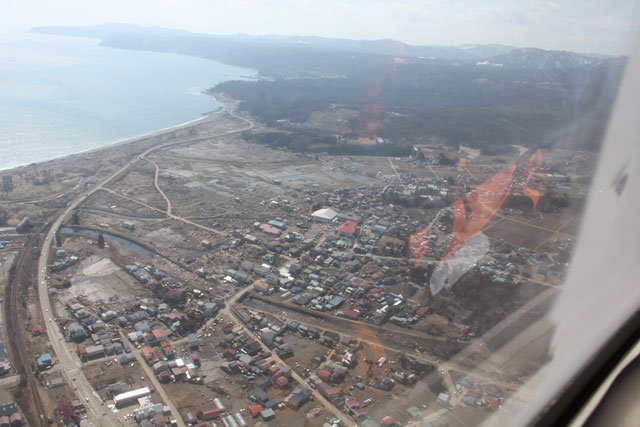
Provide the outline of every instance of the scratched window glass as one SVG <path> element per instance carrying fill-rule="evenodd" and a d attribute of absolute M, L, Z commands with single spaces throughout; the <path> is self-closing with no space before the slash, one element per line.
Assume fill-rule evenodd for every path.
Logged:
<path fill-rule="evenodd" d="M 635 1 L 413 0 L 138 1 L 11 0 L 0 17 L 0 337 L 0 425 L 159 426 L 425 426 L 532 425 L 550 414 L 586 376 L 587 369 L 640 305 L 632 254 L 638 254 L 638 164 L 637 75 Z"/>

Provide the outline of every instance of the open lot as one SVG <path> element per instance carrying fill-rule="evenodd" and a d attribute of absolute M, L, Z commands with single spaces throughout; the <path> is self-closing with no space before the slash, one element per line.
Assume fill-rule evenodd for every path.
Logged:
<path fill-rule="evenodd" d="M 489 238 L 506 240 L 511 244 L 527 248 L 534 248 L 554 233 L 519 221 L 514 221 L 508 218 L 493 218 L 497 223 L 486 230 L 485 233 Z"/>

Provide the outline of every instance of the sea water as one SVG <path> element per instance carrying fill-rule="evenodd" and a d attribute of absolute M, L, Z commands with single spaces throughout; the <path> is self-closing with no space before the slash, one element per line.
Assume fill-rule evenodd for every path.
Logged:
<path fill-rule="evenodd" d="M 176 54 L 115 49 L 99 46 L 99 41 L 94 39 L 42 35 L 23 32 L 0 33 L 0 170 L 56 158 L 106 145 L 199 118 L 204 114 L 222 107 L 216 100 L 200 92 L 226 80 L 250 78 L 256 71 L 220 63 L 215 61 Z"/>

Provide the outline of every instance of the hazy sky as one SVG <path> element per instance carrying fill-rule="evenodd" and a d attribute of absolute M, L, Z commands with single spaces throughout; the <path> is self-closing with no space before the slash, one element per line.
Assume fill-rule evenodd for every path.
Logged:
<path fill-rule="evenodd" d="M 232 34 L 240 32 L 254 34 L 314 35 L 360 39 L 392 38 L 413 44 L 456 45 L 467 43 L 497 43 L 586 52 L 624 53 L 629 49 L 631 19 L 636 11 L 636 0 L 341 0 L 2 0 L 0 28 L 24 28 L 40 25 L 83 25 L 118 22 L 186 29 L 191 31 L 215 34 Z"/>

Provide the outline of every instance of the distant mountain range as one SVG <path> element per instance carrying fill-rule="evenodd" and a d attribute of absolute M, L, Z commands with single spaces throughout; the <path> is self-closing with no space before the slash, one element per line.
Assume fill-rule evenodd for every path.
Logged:
<path fill-rule="evenodd" d="M 627 59 L 597 55 L 490 44 L 471 44 L 459 46 L 414 46 L 394 40 L 352 40 L 305 36 L 254 36 L 243 34 L 226 36 L 191 33 L 187 31 L 122 24 L 105 24 L 91 27 L 40 27 L 32 29 L 34 33 L 98 38 L 102 45 L 117 48 L 186 54 L 258 70 L 263 79 L 256 81 L 227 81 L 212 89 L 242 101 L 240 108 L 275 129 L 285 122 L 307 129 L 307 122 L 314 112 L 330 112 L 335 105 L 358 113 L 358 118 L 349 123 L 351 136 L 370 135 L 372 122 L 376 124 L 380 137 L 403 144 L 401 151 L 430 137 L 450 145 L 462 144 L 490 152 L 499 152 L 512 143 L 533 147 L 554 146 L 597 148 L 605 127 Z M 325 135 L 319 134 L 308 138 L 324 141 Z"/>
<path fill-rule="evenodd" d="M 493 57 L 485 61 L 490 65 L 502 66 L 520 69 L 536 69 L 541 70 L 578 68 L 595 64 L 603 59 L 590 56 L 564 51 L 552 51 L 533 48 L 524 48 L 513 50 Z"/>
<path fill-rule="evenodd" d="M 296 74 L 303 76 L 318 74 L 349 74 L 367 67 L 395 62 L 404 63 L 427 63 L 435 61 L 458 62 L 522 69 L 542 70 L 572 68 L 591 65 L 602 60 L 603 55 L 593 56 L 568 52 L 516 47 L 496 44 L 468 44 L 460 46 L 417 46 L 390 39 L 378 40 L 356 40 L 327 38 L 312 36 L 280 36 L 276 35 L 258 36 L 239 34 L 226 36 L 194 33 L 188 31 L 126 24 L 107 23 L 95 26 L 68 27 L 60 26 L 36 27 L 29 31 L 34 33 L 99 38 L 105 46 L 133 49 L 175 52 L 204 57 L 242 66 L 258 68 L 262 74 L 276 76 Z M 289 58 L 294 53 L 297 58 Z"/>

